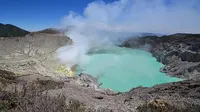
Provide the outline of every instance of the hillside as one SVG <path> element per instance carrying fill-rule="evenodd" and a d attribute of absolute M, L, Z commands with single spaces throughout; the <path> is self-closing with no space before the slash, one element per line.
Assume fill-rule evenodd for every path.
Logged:
<path fill-rule="evenodd" d="M 199 35 L 191 34 L 178 34 L 167 36 L 163 36 L 163 38 L 155 36 L 142 37 L 137 40 L 125 42 L 126 47 L 136 48 L 148 44 L 152 46 L 148 49 L 155 58 L 166 66 L 161 70 L 171 76 L 179 77 L 186 80 L 158 85 L 151 87 L 144 87 L 140 86 L 132 89 L 129 91 L 121 93 L 115 92 L 109 89 L 104 89 L 100 87 L 97 79 L 87 74 L 82 73 L 73 77 L 67 78 L 64 73 L 60 72 L 57 68 L 64 66 L 56 58 L 56 50 L 61 47 L 68 44 L 72 44 L 72 40 L 68 37 L 60 34 L 32 33 L 34 34 L 29 34 L 23 37 L 4 38 L 0 38 L 0 111 L 13 112 L 72 112 L 199 112 L 200 108 L 200 64 L 198 52 L 200 51 L 199 44 L 200 40 Z"/>
<path fill-rule="evenodd" d="M 58 34 L 62 33 L 60 29 L 50 28 L 46 28 L 48 29 L 39 30 L 41 31 L 31 32 L 34 33 L 39 33 L 52 34 Z"/>
<path fill-rule="evenodd" d="M 4 24 L 0 23 L 0 37 L 17 37 L 24 36 L 29 33 L 31 32 L 22 29 L 16 26 L 9 24 Z"/>

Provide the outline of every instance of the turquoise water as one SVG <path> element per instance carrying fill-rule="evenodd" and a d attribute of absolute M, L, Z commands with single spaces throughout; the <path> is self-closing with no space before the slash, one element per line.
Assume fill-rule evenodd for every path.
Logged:
<path fill-rule="evenodd" d="M 129 91 L 131 88 L 139 86 L 150 87 L 159 84 L 170 82 L 179 81 L 180 79 L 168 76 L 163 73 L 159 72 L 159 69 L 163 66 L 161 63 L 157 62 L 155 58 L 151 56 L 151 54 L 147 52 L 141 50 L 137 50 L 126 48 L 115 47 L 111 47 L 103 50 L 96 51 L 87 55 L 88 62 L 84 64 L 80 65 L 83 73 L 87 73 L 95 77 L 99 77 L 99 82 L 103 83 L 102 88 L 110 88 L 116 91 L 124 92 L 125 91 Z"/>

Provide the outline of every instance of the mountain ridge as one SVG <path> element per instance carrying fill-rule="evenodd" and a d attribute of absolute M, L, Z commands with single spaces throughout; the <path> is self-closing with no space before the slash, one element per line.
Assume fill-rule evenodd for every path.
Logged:
<path fill-rule="evenodd" d="M 24 36 L 30 33 L 29 31 L 23 29 L 11 24 L 4 24 L 0 23 L 0 37 L 19 37 Z"/>

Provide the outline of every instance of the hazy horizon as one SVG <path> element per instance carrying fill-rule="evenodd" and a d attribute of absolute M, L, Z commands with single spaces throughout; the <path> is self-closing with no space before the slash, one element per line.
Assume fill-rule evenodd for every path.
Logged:
<path fill-rule="evenodd" d="M 4 24 L 12 24 L 29 31 L 36 31 L 41 30 L 47 28 L 60 28 L 64 26 L 77 24 L 76 21 L 81 19 L 82 23 L 89 24 L 93 27 L 97 27 L 101 29 L 105 29 L 110 31 L 117 30 L 121 31 L 121 30 L 133 32 L 161 33 L 200 33 L 199 28 L 200 30 L 200 6 L 199 8 L 200 1 L 196 0 L 175 0 L 154 0 L 150 1 L 146 0 L 86 0 L 82 1 L 66 0 L 49 0 L 48 3 L 43 0 L 34 0 L 29 1 L 25 0 L 16 1 L 10 0 L 2 0 L 0 3 L 0 22 Z"/>

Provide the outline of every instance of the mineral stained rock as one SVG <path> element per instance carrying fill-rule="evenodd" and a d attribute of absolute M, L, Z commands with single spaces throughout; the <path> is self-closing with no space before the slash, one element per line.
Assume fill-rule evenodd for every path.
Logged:
<path fill-rule="evenodd" d="M 64 80 L 54 77 L 58 77 L 61 75 L 54 71 L 59 64 L 53 57 L 55 50 L 64 45 L 71 43 L 71 40 L 66 36 L 51 34 L 40 34 L 39 32 L 19 38 L 1 38 L 0 41 L 0 64 L 0 111 L 23 112 L 87 112 L 159 112 L 200 112 L 200 82 L 199 73 L 200 69 L 199 60 L 199 51 L 200 35 L 188 34 L 178 34 L 160 37 L 151 36 L 135 39 L 131 39 L 123 43 L 123 46 L 135 48 L 144 48 L 148 51 L 151 52 L 154 57 L 165 65 L 160 71 L 167 73 L 168 75 L 182 78 L 187 80 L 170 83 L 157 85 L 149 88 L 141 87 L 134 88 L 129 91 L 121 93 L 117 93 L 110 90 L 106 90 L 99 88 L 100 84 L 98 83 L 97 79 L 87 74 L 81 74 L 75 77 Z M 27 48 L 22 46 L 30 45 L 28 43 L 32 46 L 31 52 L 26 52 Z"/>
<path fill-rule="evenodd" d="M 149 36 L 140 38 L 128 39 L 130 40 L 124 42 L 122 46 L 134 48 L 139 48 L 145 45 L 151 45 L 148 49 L 157 60 L 165 65 L 165 67 L 161 68 L 161 71 L 166 73 L 171 76 L 179 77 L 185 79 L 194 79 L 200 76 L 200 52 L 200 47 L 198 47 L 200 42 L 200 34 L 176 34 L 172 35 L 159 37 L 155 36 Z"/>

